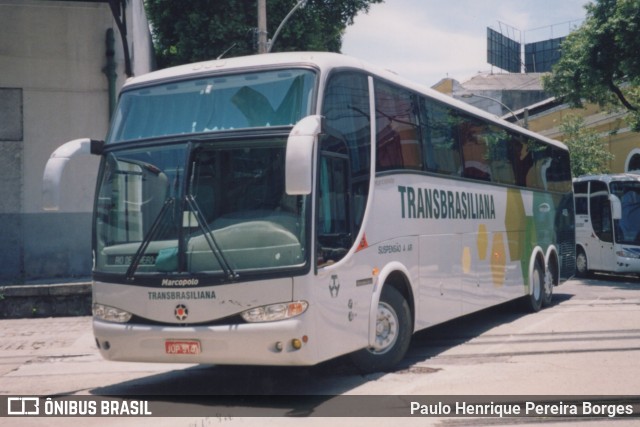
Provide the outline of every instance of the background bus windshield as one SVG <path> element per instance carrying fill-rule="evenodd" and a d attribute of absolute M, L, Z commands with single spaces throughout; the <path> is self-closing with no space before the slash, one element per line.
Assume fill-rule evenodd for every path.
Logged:
<path fill-rule="evenodd" d="M 619 181 L 610 183 L 611 193 L 617 196 L 621 202 L 621 219 L 616 222 L 616 241 L 620 243 L 640 245 L 640 182 L 628 181 Z"/>

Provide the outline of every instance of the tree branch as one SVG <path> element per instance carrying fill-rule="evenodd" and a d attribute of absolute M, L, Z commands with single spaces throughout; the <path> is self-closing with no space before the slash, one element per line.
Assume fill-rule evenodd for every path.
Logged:
<path fill-rule="evenodd" d="M 619 87 L 611 80 L 609 80 L 608 85 L 611 91 L 612 91 L 627 110 L 635 112 L 639 112 L 639 108 L 630 103 L 626 98 Z"/>

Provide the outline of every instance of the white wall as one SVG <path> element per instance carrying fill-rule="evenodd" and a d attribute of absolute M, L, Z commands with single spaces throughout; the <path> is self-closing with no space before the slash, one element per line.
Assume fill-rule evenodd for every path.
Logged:
<path fill-rule="evenodd" d="M 22 141 L 0 141 L 0 165 L 10 162 L 20 162 L 21 185 L 0 183 L 0 199 L 20 201 L 9 206 L 0 204 L 0 215 L 11 215 L 15 227 L 51 220 L 54 229 L 56 221 L 65 221 L 60 215 L 50 216 L 42 211 L 42 176 L 47 159 L 58 146 L 70 140 L 85 137 L 104 139 L 108 129 L 108 82 L 103 70 L 106 64 L 106 30 L 113 27 L 115 33 L 115 47 L 119 90 L 125 79 L 122 43 L 109 7 L 107 3 L 34 0 L 0 0 L 0 88 L 17 88 L 22 90 Z M 83 214 L 83 229 L 78 231 L 78 238 L 83 239 L 83 251 L 90 239 L 86 218 L 92 210 L 96 176 L 99 162 L 97 157 L 84 157 L 70 163 L 64 175 L 61 196 L 61 213 Z M 148 27 L 141 0 L 127 1 L 128 35 L 134 70 L 138 75 L 150 71 L 153 58 Z M 28 252 L 37 246 L 26 229 L 20 231 L 22 237 L 18 238 L 16 229 L 5 230 L 23 244 L 18 248 L 0 245 L 0 255 L 13 249 L 22 253 L 22 260 L 35 259 Z M 22 265 L 22 274 L 27 277 L 32 273 L 27 265 Z M 0 234 L 5 234 L 2 223 L 0 221 Z M 0 284 L 4 274 L 0 270 Z M 16 220 L 15 215 L 23 215 Z"/>

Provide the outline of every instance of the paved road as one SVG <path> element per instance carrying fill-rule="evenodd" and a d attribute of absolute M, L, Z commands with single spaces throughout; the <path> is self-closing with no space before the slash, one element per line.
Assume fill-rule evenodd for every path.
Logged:
<path fill-rule="evenodd" d="M 522 314 L 510 306 L 488 310 L 418 333 L 415 337 L 406 360 L 396 372 L 362 376 L 341 359 L 310 368 L 230 367 L 106 362 L 101 359 L 95 347 L 89 317 L 0 320 L 0 395 L 163 395 L 171 402 L 171 395 L 247 395 L 251 394 L 386 395 L 420 396 L 429 395 L 640 395 L 640 282 L 634 279 L 601 276 L 596 279 L 567 282 L 556 289 L 555 305 L 535 314 Z M 241 418 L 209 417 L 150 419 L 91 419 L 91 425 L 150 425 L 205 426 L 222 424 L 243 425 L 299 425 L 301 419 Z M 304 418 L 303 425 L 326 425 L 329 420 L 334 425 L 398 425 L 398 420 L 379 418 Z M 0 421 L 0 425 L 86 425 L 88 420 L 81 418 L 55 418 L 21 419 L 11 418 Z M 401 425 L 478 425 L 478 419 L 402 418 Z M 613 423 L 618 426 L 635 424 L 628 420 L 602 420 L 589 422 L 590 426 Z M 489 419 L 491 425 L 522 424 L 533 420 Z M 265 408 L 268 415 L 280 416 L 290 413 L 292 408 Z M 321 410 L 325 401 L 310 410 Z"/>

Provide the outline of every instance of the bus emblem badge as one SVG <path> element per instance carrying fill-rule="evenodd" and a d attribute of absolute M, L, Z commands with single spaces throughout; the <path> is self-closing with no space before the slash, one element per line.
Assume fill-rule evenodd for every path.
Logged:
<path fill-rule="evenodd" d="M 337 275 L 332 275 L 331 278 L 331 282 L 329 286 L 329 290 L 332 298 L 337 298 L 339 291 L 340 287 L 340 283 Z"/>
<path fill-rule="evenodd" d="M 181 304 L 180 304 L 178 305 L 177 305 L 174 311 L 175 316 L 178 320 L 183 321 L 187 319 L 188 315 L 188 309 L 185 305 Z"/>

